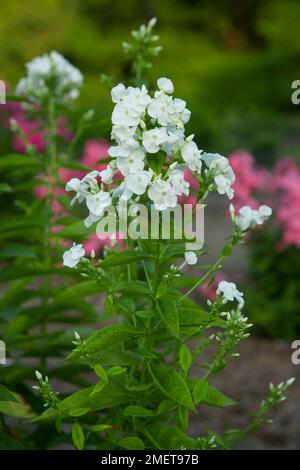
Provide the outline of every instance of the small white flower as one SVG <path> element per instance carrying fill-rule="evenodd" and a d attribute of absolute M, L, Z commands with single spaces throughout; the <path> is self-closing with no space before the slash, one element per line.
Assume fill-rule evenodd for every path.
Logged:
<path fill-rule="evenodd" d="M 143 133 L 143 137 L 142 141 L 143 145 L 147 152 L 151 153 L 155 153 L 159 151 L 160 150 L 160 146 L 165 143 L 168 142 L 169 137 L 165 128 L 163 126 L 162 128 L 158 128 L 152 129 Z"/>
<path fill-rule="evenodd" d="M 187 196 L 189 195 L 189 191 L 190 183 L 186 181 L 185 181 L 183 172 L 179 170 L 172 170 L 169 175 L 169 179 L 168 180 L 171 184 L 174 190 L 176 195 L 179 196 L 183 195 Z"/>
<path fill-rule="evenodd" d="M 26 78 L 21 79 L 16 90 L 17 94 L 28 94 L 34 100 L 39 97 L 45 96 L 51 92 L 56 99 L 65 100 L 72 100 L 78 97 L 80 88 L 83 81 L 83 77 L 80 71 L 71 64 L 60 54 L 53 50 L 51 53 L 35 58 L 30 62 L 26 64 L 27 72 Z M 51 91 L 49 83 L 52 82 Z"/>
<path fill-rule="evenodd" d="M 100 191 L 94 194 L 89 194 L 86 198 L 86 203 L 88 208 L 93 215 L 97 217 L 101 217 L 104 213 L 106 208 L 110 206 L 111 206 L 112 201 L 109 192 L 107 192 L 100 190 Z"/>
<path fill-rule="evenodd" d="M 237 226 L 243 231 L 245 231 L 249 229 L 253 229 L 256 225 L 261 225 L 272 215 L 272 210 L 269 206 L 263 205 L 257 210 L 253 210 L 248 206 L 244 206 L 240 208 L 239 213 L 235 220 Z"/>
<path fill-rule="evenodd" d="M 182 157 L 183 159 L 187 164 L 190 170 L 193 171 L 199 172 L 200 171 L 202 166 L 201 153 L 198 148 L 195 142 L 191 141 L 184 145 L 184 146 L 182 150 Z"/>
<path fill-rule="evenodd" d="M 259 217 L 263 222 L 267 220 L 272 214 L 272 210 L 269 206 L 265 205 L 261 205 L 258 209 L 258 213 Z"/>
<path fill-rule="evenodd" d="M 177 198 L 174 190 L 168 181 L 164 181 L 158 176 L 150 187 L 148 191 L 148 195 L 153 202 L 157 210 L 166 210 L 164 209 L 175 207 L 177 203 Z"/>
<path fill-rule="evenodd" d="M 137 195 L 141 195 L 145 193 L 153 175 L 153 173 L 151 170 L 145 171 L 144 170 L 136 173 L 129 173 L 126 177 L 125 184 L 126 182 L 126 189 L 133 193 Z"/>
<path fill-rule="evenodd" d="M 215 182 L 218 193 L 222 195 L 225 194 L 227 195 L 229 199 L 232 199 L 234 192 L 231 186 L 232 186 L 235 180 L 235 176 L 233 171 L 227 158 L 216 153 L 203 153 L 202 158 L 212 174 Z"/>
<path fill-rule="evenodd" d="M 128 173 L 136 173 L 144 169 L 144 154 L 145 153 L 141 152 L 139 153 L 133 154 L 126 158 L 122 157 L 117 158 L 117 166 L 120 171 L 124 176 L 128 175 Z"/>
<path fill-rule="evenodd" d="M 117 103 L 121 101 L 124 97 L 126 90 L 125 86 L 121 83 L 111 89 L 111 95 L 113 103 Z"/>
<path fill-rule="evenodd" d="M 72 268 L 76 266 L 80 260 L 85 255 L 85 251 L 82 244 L 75 245 L 77 244 L 73 242 L 73 246 L 63 254 L 63 262 L 64 266 L 66 266 Z"/>
<path fill-rule="evenodd" d="M 120 143 L 125 142 L 130 139 L 133 138 L 136 131 L 136 126 L 131 127 L 126 125 L 115 125 L 112 127 L 111 138 L 115 140 Z"/>
<path fill-rule="evenodd" d="M 109 165 L 108 164 L 106 169 L 99 172 L 100 178 L 101 176 L 101 181 L 106 184 L 112 184 L 114 175 L 114 172 L 113 168 Z"/>
<path fill-rule="evenodd" d="M 157 81 L 158 88 L 168 94 L 172 94 L 174 91 L 174 86 L 171 80 L 167 78 L 163 77 L 161 79 L 160 77 Z"/>
<path fill-rule="evenodd" d="M 235 299 L 237 300 L 241 308 L 244 304 L 243 293 L 239 291 L 236 287 L 236 284 L 232 282 L 222 281 L 218 284 L 218 288 L 217 291 L 221 292 L 223 296 L 223 298 L 227 300 L 232 301 Z"/>
<path fill-rule="evenodd" d="M 194 252 L 190 251 L 191 252 L 185 252 L 185 260 L 188 265 L 195 265 L 197 262 L 197 256 Z"/>

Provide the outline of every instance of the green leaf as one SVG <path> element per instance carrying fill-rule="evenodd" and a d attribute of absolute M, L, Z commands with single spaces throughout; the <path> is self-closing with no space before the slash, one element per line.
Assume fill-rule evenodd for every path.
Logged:
<path fill-rule="evenodd" d="M 124 416 L 143 417 L 151 417 L 155 415 L 155 413 L 151 410 L 145 408 L 141 406 L 137 406 L 133 405 L 134 406 L 129 406 L 125 408 L 124 412 Z"/>
<path fill-rule="evenodd" d="M 217 390 L 217 389 L 210 385 L 209 384 L 207 392 L 203 401 L 205 403 L 208 405 L 212 406 L 221 407 L 225 407 L 230 406 L 235 404 L 237 403 L 233 400 L 227 397 L 221 392 Z"/>
<path fill-rule="evenodd" d="M 5 172 L 21 168 L 23 170 L 27 168 L 33 168 L 35 171 L 44 166 L 42 162 L 38 158 L 26 155 L 20 154 L 8 154 L 10 155 L 0 156 L 0 171 Z"/>
<path fill-rule="evenodd" d="M 32 418 L 34 415 L 30 407 L 18 394 L 14 394 L 14 395 L 16 399 L 15 401 L 0 401 L 0 413 L 2 413 L 9 416 L 20 418 Z"/>
<path fill-rule="evenodd" d="M 88 408 L 93 411 L 104 409 L 120 405 L 134 399 L 135 395 L 121 389 L 116 385 L 110 382 L 103 387 L 99 392 L 91 396 L 91 392 L 94 390 L 94 386 L 88 387 L 80 390 L 72 394 L 63 400 L 59 402 L 58 407 L 59 409 L 68 414 L 74 409 L 83 408 Z"/>
<path fill-rule="evenodd" d="M 77 417 L 82 416 L 90 411 L 90 408 L 79 408 L 75 409 L 71 411 L 70 411 L 69 415 L 73 417 Z"/>
<path fill-rule="evenodd" d="M 114 287 L 112 287 L 111 292 L 117 292 L 125 294 L 132 295 L 150 296 L 151 292 L 146 282 L 136 280 L 138 281 L 124 282 L 123 282 L 118 285 Z"/>
<path fill-rule="evenodd" d="M 158 309 L 163 321 L 170 332 L 173 336 L 178 337 L 179 335 L 179 318 L 177 309 L 176 304 L 169 299 L 164 297 L 164 298 L 157 300 Z"/>
<path fill-rule="evenodd" d="M 1 385 L 0 386 L 0 401 L 6 401 L 17 402 L 18 404 L 18 401 L 14 393 L 8 390 L 5 386 Z"/>
<path fill-rule="evenodd" d="M 183 372 L 184 370 L 184 372 L 186 376 L 188 372 L 192 363 L 192 357 L 191 353 L 189 349 L 185 343 L 183 343 L 180 348 L 179 355 L 179 359 Z"/>
<path fill-rule="evenodd" d="M 90 429 L 94 432 L 101 432 L 112 428 L 112 426 L 107 424 L 99 424 L 94 426 Z"/>
<path fill-rule="evenodd" d="M 118 441 L 118 445 L 123 448 L 125 449 L 132 450 L 143 450 L 145 447 L 144 443 L 140 438 L 132 436 L 128 437 L 125 437 Z"/>
<path fill-rule="evenodd" d="M 72 429 L 72 439 L 74 444 L 77 449 L 81 450 L 84 448 L 85 438 L 81 427 L 79 423 L 77 422 L 73 424 Z"/>
<path fill-rule="evenodd" d="M 98 363 L 95 367 L 94 365 L 94 370 L 97 376 L 103 380 L 104 382 L 108 382 L 108 377 L 106 372 L 104 368 L 99 364 Z"/>
<path fill-rule="evenodd" d="M 127 325 L 114 325 L 105 327 L 98 331 L 93 334 L 87 339 L 86 344 L 87 351 L 91 354 L 98 352 L 104 349 L 114 345 L 117 343 L 123 342 L 127 340 L 131 340 L 133 336 L 142 334 L 141 330 Z M 67 358 L 72 360 L 80 357 L 80 351 L 76 349 Z"/>
<path fill-rule="evenodd" d="M 0 193 L 11 193 L 12 191 L 12 187 L 6 183 L 0 183 Z"/>
<path fill-rule="evenodd" d="M 114 366 L 107 370 L 108 377 L 109 376 L 114 376 L 119 375 L 125 372 L 126 372 L 127 369 L 123 367 L 119 366 Z"/>
<path fill-rule="evenodd" d="M 75 301 L 73 300 L 77 298 L 81 298 L 89 296 L 96 295 L 102 292 L 101 288 L 98 282 L 94 280 L 89 280 L 87 281 L 79 282 L 74 285 L 68 287 L 63 289 L 62 291 L 58 293 L 54 299 L 54 303 L 57 305 L 66 304 L 70 301 Z"/>
<path fill-rule="evenodd" d="M 10 436 L 9 436 L 5 433 L 1 431 L 0 432 L 0 450 L 25 450 L 23 446 L 17 441 Z"/>
<path fill-rule="evenodd" d="M 149 363 L 148 367 L 149 371 L 152 376 L 156 386 L 164 395 L 173 400 L 179 404 L 186 407 L 191 410 L 195 412 L 195 409 L 190 393 L 189 389 L 183 377 L 177 372 L 173 369 L 168 367 L 153 367 L 152 369 Z"/>
<path fill-rule="evenodd" d="M 185 432 L 177 428 L 169 426 L 153 424 L 148 426 L 147 429 L 141 429 L 141 432 L 144 432 L 150 439 L 157 448 L 157 443 L 159 449 L 168 450 L 178 450 L 183 448 L 189 450 L 195 449 L 196 442 L 195 439 L 188 437 Z"/>
<path fill-rule="evenodd" d="M 31 258 L 36 259 L 37 257 L 36 253 L 29 247 L 25 245 L 14 243 L 16 244 L 8 244 L 4 246 L 0 249 L 0 259 L 11 258 L 16 257 Z"/>
<path fill-rule="evenodd" d="M 141 260 L 152 259 L 153 257 L 152 255 L 146 252 L 136 251 L 132 250 L 128 250 L 117 254 L 113 254 L 109 256 L 101 262 L 101 268 L 106 268 L 129 264 L 130 263 L 141 261 Z"/>
<path fill-rule="evenodd" d="M 209 385 L 206 379 L 202 379 L 198 381 L 194 389 L 193 390 L 193 398 L 195 403 L 197 404 L 203 401 L 206 396 L 208 391 Z"/>

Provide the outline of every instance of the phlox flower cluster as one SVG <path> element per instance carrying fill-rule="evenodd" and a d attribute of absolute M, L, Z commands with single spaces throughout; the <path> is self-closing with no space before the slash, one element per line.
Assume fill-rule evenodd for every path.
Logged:
<path fill-rule="evenodd" d="M 190 112 L 186 107 L 185 101 L 171 96 L 174 90 L 173 82 L 166 78 L 160 78 L 157 82 L 158 88 L 152 97 L 144 84 L 141 88 L 127 87 L 121 84 L 113 88 L 111 94 L 112 100 L 115 104 L 112 115 L 112 138 L 115 143 L 107 150 L 112 159 L 104 171 L 93 171 L 80 180 L 72 179 L 67 183 L 66 190 L 77 192 L 73 202 L 85 202 L 90 213 L 85 222 L 87 226 L 101 219 L 106 209 L 118 199 L 151 202 L 157 210 L 161 211 L 175 207 L 180 197 L 188 197 L 190 193 L 190 183 L 186 177 L 187 169 L 200 185 L 202 180 L 209 180 L 209 190 L 215 189 L 221 194 L 226 194 L 230 199 L 233 195 L 232 186 L 234 179 L 234 174 L 227 159 L 218 154 L 209 154 L 201 151 L 193 139 L 193 135 L 185 137 L 185 125 L 190 117 Z M 121 174 L 121 184 L 115 188 L 111 186 L 116 173 Z"/>
<path fill-rule="evenodd" d="M 16 91 L 18 95 L 24 95 L 28 97 L 33 101 L 39 101 L 51 95 L 54 98 L 59 101 L 69 101 L 78 98 L 79 94 L 79 90 L 83 82 L 83 77 L 80 71 L 76 68 L 61 55 L 57 51 L 53 51 L 49 54 L 45 54 L 35 58 L 26 64 L 27 76 L 19 81 Z"/>

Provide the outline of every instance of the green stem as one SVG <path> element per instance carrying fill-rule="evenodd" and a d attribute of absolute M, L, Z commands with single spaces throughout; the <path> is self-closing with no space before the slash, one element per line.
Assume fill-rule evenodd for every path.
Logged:
<path fill-rule="evenodd" d="M 179 300 L 179 302 L 181 302 L 187 297 L 200 285 L 207 279 L 210 275 L 211 274 L 217 270 L 219 265 L 225 257 L 224 255 L 221 255 L 208 271 L 208 272 L 201 277 L 190 290 L 183 295 Z"/>

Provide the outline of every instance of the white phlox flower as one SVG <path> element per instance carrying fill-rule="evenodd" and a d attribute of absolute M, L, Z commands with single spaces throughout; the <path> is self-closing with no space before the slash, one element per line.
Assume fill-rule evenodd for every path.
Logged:
<path fill-rule="evenodd" d="M 82 244 L 79 244 L 73 243 L 73 246 L 68 250 L 64 252 L 63 257 L 63 262 L 64 266 L 66 266 L 72 268 L 76 266 L 79 262 L 81 258 L 85 257 L 85 251 Z"/>
<path fill-rule="evenodd" d="M 256 225 L 260 225 L 264 223 L 272 214 L 272 209 L 266 205 L 262 205 L 256 210 L 251 209 L 249 206 L 243 206 L 241 209 L 240 207 L 238 215 L 235 219 L 235 224 L 243 231 L 254 228 Z"/>
<path fill-rule="evenodd" d="M 216 153 L 203 153 L 202 158 L 212 174 L 213 174 L 214 180 L 218 193 L 222 195 L 225 194 L 227 195 L 229 199 L 232 199 L 234 192 L 232 186 L 235 180 L 235 176 L 233 171 L 227 158 Z"/>
<path fill-rule="evenodd" d="M 170 172 L 168 180 L 174 190 L 176 195 L 179 196 L 183 195 L 187 196 L 189 195 L 189 191 L 190 183 L 185 180 L 184 178 L 184 174 L 182 171 L 175 169 Z"/>
<path fill-rule="evenodd" d="M 26 64 L 27 76 L 19 81 L 17 86 L 16 93 L 20 95 L 28 95 L 33 100 L 50 94 L 57 99 L 64 100 L 75 100 L 79 95 L 79 90 L 83 82 L 83 77 L 80 71 L 76 68 L 55 50 L 50 53 L 36 58 Z"/>
<path fill-rule="evenodd" d="M 239 291 L 238 290 L 235 283 L 232 282 L 222 281 L 218 284 L 217 292 L 222 294 L 224 300 L 227 301 L 234 301 L 235 298 L 238 302 L 240 307 L 243 307 L 244 304 L 243 293 Z"/>
<path fill-rule="evenodd" d="M 194 252 L 190 251 L 189 252 L 185 252 L 185 260 L 188 265 L 194 265 L 196 264 L 198 259 L 196 254 Z"/>
<path fill-rule="evenodd" d="M 172 208 L 176 206 L 177 200 L 176 194 L 174 189 L 169 182 L 161 179 L 161 177 L 156 177 L 148 190 L 148 194 L 149 198 L 153 201 L 154 205 L 157 210 L 164 210 L 168 208 Z"/>

